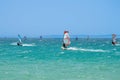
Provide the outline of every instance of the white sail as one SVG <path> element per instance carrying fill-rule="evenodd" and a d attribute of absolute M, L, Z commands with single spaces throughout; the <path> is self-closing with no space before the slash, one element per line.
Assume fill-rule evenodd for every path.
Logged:
<path fill-rule="evenodd" d="M 71 41 L 70 43 L 70 37 L 68 31 L 65 31 L 64 34 L 63 42 L 66 46 L 70 45 Z"/>

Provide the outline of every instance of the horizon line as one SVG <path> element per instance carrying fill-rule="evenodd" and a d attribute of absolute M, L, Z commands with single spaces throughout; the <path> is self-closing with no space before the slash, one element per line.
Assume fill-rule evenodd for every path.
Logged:
<path fill-rule="evenodd" d="M 99 34 L 94 35 L 80 34 L 73 34 L 75 35 L 70 35 L 71 38 L 77 38 L 75 37 L 82 38 L 88 38 L 86 37 L 93 38 L 111 38 L 112 34 L 108 34 L 102 35 L 104 34 L 99 35 Z M 26 38 L 40 38 L 40 36 L 42 36 L 44 38 L 62 38 L 64 36 L 62 35 L 56 35 L 52 34 L 54 35 L 45 35 L 33 36 L 28 35 L 30 36 L 28 36 L 24 35 L 23 37 L 22 35 L 22 39 L 24 36 L 28 37 Z M 10 35 L 12 36 L 0 36 L 0 38 L 17 38 L 17 34 L 16 36 L 14 35 L 15 36 Z M 117 38 L 120 38 L 120 35 L 117 35 Z"/>

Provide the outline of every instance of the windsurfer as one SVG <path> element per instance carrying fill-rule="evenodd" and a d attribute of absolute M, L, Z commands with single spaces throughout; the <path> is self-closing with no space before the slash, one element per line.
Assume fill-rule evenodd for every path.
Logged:
<path fill-rule="evenodd" d="M 115 45 L 116 43 L 116 34 L 112 34 L 112 44 Z"/>
<path fill-rule="evenodd" d="M 22 42 L 21 39 L 22 39 L 20 35 L 18 33 L 18 37 L 19 41 L 17 43 L 18 46 L 22 46 Z"/>
<path fill-rule="evenodd" d="M 70 41 L 69 32 L 68 31 L 64 31 L 64 34 L 63 45 L 62 44 L 63 48 L 67 48 L 68 45 L 69 47 Z"/>

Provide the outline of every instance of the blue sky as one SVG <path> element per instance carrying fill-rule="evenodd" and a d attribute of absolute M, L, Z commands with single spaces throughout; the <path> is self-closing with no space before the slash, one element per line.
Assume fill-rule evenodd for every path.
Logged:
<path fill-rule="evenodd" d="M 17 34 L 19 34 L 29 36 L 51 35 L 62 35 L 64 30 L 69 30 L 70 34 L 72 35 L 79 34 L 100 35 L 116 33 L 116 34 L 120 34 L 120 0 L 0 0 L 0 36 L 17 36 Z"/>

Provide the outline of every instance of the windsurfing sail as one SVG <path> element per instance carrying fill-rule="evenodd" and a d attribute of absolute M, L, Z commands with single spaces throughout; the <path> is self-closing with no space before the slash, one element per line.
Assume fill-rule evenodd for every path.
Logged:
<path fill-rule="evenodd" d="M 70 45 L 71 41 L 70 43 L 70 39 L 69 32 L 68 31 L 64 31 L 64 33 L 63 44 L 65 44 L 66 47 Z"/>
<path fill-rule="evenodd" d="M 42 40 L 42 36 L 40 36 L 40 40 Z"/>
<path fill-rule="evenodd" d="M 25 40 L 27 40 L 27 37 L 25 36 L 22 38 Z"/>
<path fill-rule="evenodd" d="M 89 34 L 87 37 L 87 40 L 89 40 Z"/>
<path fill-rule="evenodd" d="M 19 43 L 20 41 L 22 44 L 22 39 L 20 35 L 18 34 Z"/>
<path fill-rule="evenodd" d="M 116 43 L 116 34 L 112 34 L 112 44 L 115 45 Z"/>

